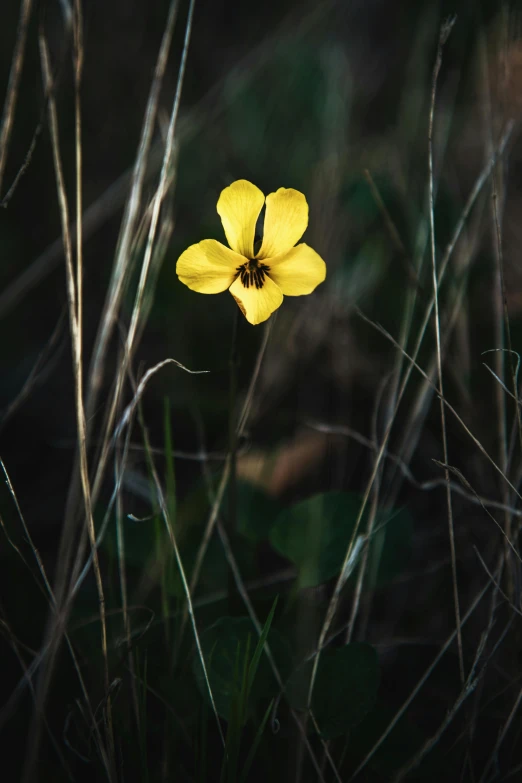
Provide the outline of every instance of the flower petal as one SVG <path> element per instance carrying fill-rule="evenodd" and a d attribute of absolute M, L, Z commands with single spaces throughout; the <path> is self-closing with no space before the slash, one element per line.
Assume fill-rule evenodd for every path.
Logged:
<path fill-rule="evenodd" d="M 259 289 L 254 286 L 245 289 L 240 278 L 237 278 L 230 288 L 230 291 L 247 320 L 252 324 L 258 324 L 268 319 L 273 312 L 280 306 L 283 300 L 283 294 L 277 285 L 266 276 L 263 286 Z"/>
<path fill-rule="evenodd" d="M 176 271 L 181 281 L 190 288 L 201 293 L 210 294 L 222 292 L 229 288 L 237 274 L 237 267 L 245 263 L 245 259 L 216 240 L 204 240 L 191 246 L 181 254 L 177 262 Z"/>
<path fill-rule="evenodd" d="M 317 286 L 325 280 L 326 274 L 326 265 L 324 261 L 314 250 L 303 242 L 287 252 L 265 260 L 266 265 L 270 268 L 268 274 L 285 295 L 297 296 L 311 293 Z"/>
<path fill-rule="evenodd" d="M 266 210 L 264 224 L 264 233 L 262 245 L 256 257 L 262 259 L 270 258 L 285 252 L 294 246 L 302 236 L 308 224 L 308 206 L 305 196 L 300 192 L 293 189 L 279 188 L 276 192 L 268 195 L 266 201 Z"/>
<path fill-rule="evenodd" d="M 223 226 L 229 245 L 233 250 L 249 259 L 253 258 L 254 251 L 253 249 L 256 223 L 264 203 L 264 194 L 254 185 L 246 180 L 237 180 L 222 191 L 217 204 L 217 211 L 221 218 Z"/>

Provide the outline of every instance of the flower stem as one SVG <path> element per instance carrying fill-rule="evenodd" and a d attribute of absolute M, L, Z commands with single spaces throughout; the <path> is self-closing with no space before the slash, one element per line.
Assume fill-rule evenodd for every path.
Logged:
<path fill-rule="evenodd" d="M 231 347 L 229 362 L 229 444 L 230 466 L 229 484 L 228 489 L 229 523 L 234 530 L 236 525 L 237 505 L 237 432 L 236 409 L 237 383 L 238 353 L 237 339 L 239 316 L 239 308 L 236 307 L 233 321 Z"/>

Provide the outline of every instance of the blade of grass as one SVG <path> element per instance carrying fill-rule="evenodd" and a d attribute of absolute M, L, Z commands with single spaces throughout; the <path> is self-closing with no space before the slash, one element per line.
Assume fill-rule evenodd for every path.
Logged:
<path fill-rule="evenodd" d="M 221 775 L 222 782 L 227 776 L 229 783 L 236 783 L 242 733 L 246 720 L 248 701 L 248 675 L 251 641 L 252 636 L 248 635 L 243 656 L 241 642 L 238 642 L 232 682 L 232 698 L 231 709 L 227 729 L 226 744 Z"/>
<path fill-rule="evenodd" d="M 481 442 L 472 432 L 465 423 L 456 410 L 447 400 L 446 398 L 442 398 L 446 407 L 453 415 L 478 448 L 511 489 L 516 496 L 522 500 L 522 496 L 514 485 L 504 473 L 495 461 L 490 455 Z M 428 381 L 438 396 L 440 396 L 436 386 L 435 385 L 413 357 L 406 353 L 389 332 L 380 325 L 369 318 L 357 308 L 355 308 L 358 315 L 365 321 L 371 325 L 385 337 L 399 350 L 404 352 L 412 366 Z"/>
<path fill-rule="evenodd" d="M 246 698 L 249 698 L 257 671 L 274 616 L 278 601 L 278 596 L 276 596 L 273 603 L 260 635 L 249 666 L 248 673 L 247 689 Z"/>
<path fill-rule="evenodd" d="M 186 600 L 186 604 L 192 628 L 198 656 L 200 661 L 212 708 L 216 721 L 220 738 L 224 748 L 225 746 L 225 739 L 214 699 L 198 631 L 190 589 L 181 557 L 174 529 L 168 513 L 167 503 L 156 468 L 153 455 L 150 449 L 150 442 L 147 429 L 142 419 L 141 424 L 144 443 L 155 488 L 156 496 L 169 540 L 173 549 Z M 186 369 L 173 359 L 166 359 L 146 372 L 136 388 L 133 399 L 127 407 L 117 428 L 115 436 L 119 437 L 122 431 L 128 424 L 133 412 L 139 404 L 147 383 L 153 375 L 168 363 L 173 363 Z"/>
<path fill-rule="evenodd" d="M 51 583 L 48 577 L 40 554 L 33 540 L 21 508 L 14 488 L 4 463 L 0 457 L 0 464 L 24 534 L 35 560 L 43 584 L 38 583 L 40 588 L 44 590 L 48 596 L 50 608 L 55 612 L 57 606 Z M 109 761 L 106 755 L 98 723 L 95 719 L 87 689 L 69 634 L 65 630 L 64 635 L 67 645 L 79 683 L 84 702 L 91 720 L 92 729 L 102 761 L 109 780 Z M 22 685 L 29 687 L 34 698 L 36 697 L 32 682 L 50 647 L 50 642 L 41 651 L 24 673 Z M 23 688 L 18 686 L 14 690 L 0 713 L 0 727 L 6 722 L 10 714 L 22 692 Z M 25 559 L 20 551 L 13 542 L 10 542 L 15 548 L 25 564 Z M 47 720 L 44 714 L 41 718 L 47 726 Z M 0 516 L 1 525 L 4 529 L 3 521 Z"/>
<path fill-rule="evenodd" d="M 251 601 L 225 530 L 217 516 L 216 523 L 217 531 L 224 551 L 227 562 L 231 570 L 236 586 L 259 638 L 262 633 L 262 627 Z M 303 745 L 307 752 L 320 782 L 325 783 L 323 773 L 307 735 L 306 729 L 300 716 L 291 708 L 290 713 L 298 731 Z M 261 648 L 264 652 L 282 694 L 284 693 L 284 683 L 267 641 Z M 216 500 L 211 479 L 206 462 L 202 462 L 202 468 L 203 476 L 206 482 L 210 502 L 216 507 Z M 327 750 L 325 741 L 321 738 L 319 740 L 331 765 L 332 772 L 337 783 L 342 783 L 336 767 Z"/>
<path fill-rule="evenodd" d="M 110 286 L 99 327 L 89 374 L 89 384 L 86 406 L 86 418 L 89 423 L 89 428 L 86 432 L 86 438 L 89 437 L 98 392 L 102 379 L 105 354 L 115 321 L 117 312 L 130 272 L 132 257 L 131 249 L 139 216 L 143 186 L 163 76 L 166 66 L 176 18 L 178 4 L 177 0 L 172 0 L 159 52 L 144 119 L 139 147 L 133 173 L 131 189 L 122 223 L 115 262 Z M 78 480 L 72 479 L 65 514 L 66 519 L 58 556 L 60 571 L 58 578 L 65 585 L 73 544 L 74 524 L 77 513 Z M 92 488 L 92 499 L 96 501 L 103 476 L 105 465 L 98 454 L 94 461 L 97 466 Z M 76 581 L 82 567 L 84 539 L 77 548 L 77 554 L 72 571 L 71 582 Z M 103 454 L 105 446 L 105 437 L 99 450 Z"/>
<path fill-rule="evenodd" d="M 122 361 L 119 365 L 113 394 L 105 427 L 105 436 L 109 442 L 112 427 L 116 417 L 128 365 L 131 360 L 140 318 L 155 245 L 161 208 L 166 196 L 172 169 L 175 135 L 191 35 L 195 0 L 190 0 L 189 8 L 175 94 L 171 113 L 159 183 L 154 197 L 151 219 L 146 248 L 140 272 L 140 277 L 134 303 Z M 94 382 L 91 388 L 92 405 L 95 403 L 103 374 L 103 366 L 108 340 L 121 298 L 121 293 L 106 314 L 106 328 L 100 335 L 100 340 L 95 352 L 93 372 Z M 102 448 L 98 462 L 98 467 L 94 485 L 96 489 L 101 482 L 107 456 L 106 449 Z M 172 11 L 172 25 L 174 24 L 177 7 L 177 3 Z M 167 47 L 165 58 L 165 66 L 168 55 Z"/>
<path fill-rule="evenodd" d="M 114 766 L 114 755 L 107 640 L 103 583 L 96 548 L 96 538 L 92 513 L 91 496 L 87 462 L 85 413 L 83 403 L 83 367 L 81 331 L 77 315 L 81 312 L 78 302 L 78 290 L 74 272 L 72 246 L 69 228 L 69 210 L 61 157 L 56 102 L 52 90 L 52 80 L 47 42 L 44 31 L 40 28 L 39 41 L 45 90 L 49 92 L 49 122 L 65 253 L 67 290 L 73 358 L 73 372 L 75 384 L 75 402 L 78 439 L 79 469 L 87 531 L 90 542 L 99 603 L 102 654 L 104 665 L 104 682 L 107 705 L 106 739 L 112 779 Z M 39 717 L 42 713 L 62 635 L 63 621 L 59 625 L 51 618 L 49 633 L 52 640 L 51 653 L 45 658 L 44 671 L 38 685 L 37 707 L 32 721 L 28 756 L 24 768 L 24 780 L 29 781 L 33 775 L 40 739 Z M 63 602 L 63 590 L 58 587 L 56 596 L 60 612 Z M 77 181 L 81 179 L 80 157 L 77 161 Z M 75 25 L 81 28 L 81 17 L 75 16 Z M 79 33 L 77 40 L 82 41 Z"/>
<path fill-rule="evenodd" d="M 176 480 L 173 455 L 172 432 L 171 427 L 170 404 L 169 400 L 166 396 L 164 399 L 164 433 L 165 457 L 166 493 L 168 502 L 169 514 L 172 522 L 175 526 L 176 520 Z"/>
<path fill-rule="evenodd" d="M 438 742 L 460 709 L 468 698 L 475 690 L 479 682 L 483 678 L 489 663 L 497 649 L 505 638 L 514 618 L 510 618 L 507 623 L 499 639 L 478 673 L 476 671 L 479 661 L 482 656 L 492 626 L 491 622 L 482 636 L 475 657 L 472 667 L 459 695 L 437 730 L 422 746 L 419 750 L 394 776 L 393 783 L 399 783 L 407 777 L 410 772 L 417 768 L 423 759 Z"/>
<path fill-rule="evenodd" d="M 397 398 L 394 414 L 389 419 L 363 498 L 352 536 L 347 549 L 340 576 L 335 586 L 325 617 L 318 640 L 317 651 L 311 676 L 308 700 L 310 705 L 321 652 L 337 609 L 341 591 L 344 583 L 342 578 L 346 565 L 350 560 L 357 538 L 361 521 L 376 477 L 387 446 L 396 412 L 401 402 L 410 377 L 413 366 L 417 366 L 415 360 L 419 352 L 428 322 L 431 316 L 434 302 L 432 297 L 426 312 L 410 363 L 407 367 Z M 513 123 L 509 123 L 498 149 L 495 157 L 490 160 L 479 176 L 470 194 L 445 252 L 440 266 L 437 284 L 440 285 L 449 261 L 469 215 L 481 191 L 488 179 L 498 158 L 502 155 L 513 130 Z M 354 306 L 355 311 L 364 319 L 376 326 L 372 321 L 364 316 L 358 308 Z M 386 332 L 382 330 L 400 350 L 404 350 Z M 422 374 L 427 378 L 426 374 L 421 370 Z"/>
<path fill-rule="evenodd" d="M 430 228 L 430 246 L 431 254 L 435 331 L 436 339 L 438 385 L 440 404 L 440 413 L 444 463 L 449 464 L 445 411 L 445 407 L 442 399 L 444 395 L 440 321 L 438 292 L 439 288 L 435 242 L 434 195 L 433 164 L 433 131 L 437 86 L 442 60 L 443 50 L 457 17 L 453 17 L 442 25 L 440 33 L 435 64 L 433 72 L 428 137 L 428 160 L 430 204 L 429 208 Z M 447 514 L 452 570 L 453 593 L 459 662 L 459 666 L 461 682 L 465 683 L 465 676 L 460 613 L 460 603 L 458 587 L 457 570 L 452 498 L 449 471 L 445 468 Z"/>
<path fill-rule="evenodd" d="M 455 628 L 450 635 L 411 693 L 396 714 L 386 729 L 361 762 L 349 779 L 354 780 L 365 767 L 391 732 L 429 678 L 440 661 L 456 639 L 457 632 Z M 469 609 L 464 615 L 462 619 L 462 626 L 466 623 L 482 600 L 491 586 L 489 579 L 485 586 L 480 590 Z"/>
<path fill-rule="evenodd" d="M 2 117 L 0 136 L 0 194 L 2 190 L 2 186 L 12 128 L 14 121 L 16 104 L 23 65 L 29 24 L 33 6 L 33 0 L 22 0 L 13 56 Z"/>
<path fill-rule="evenodd" d="M 130 249 L 140 212 L 143 188 L 153 133 L 156 120 L 162 83 L 167 64 L 179 6 L 179 0 L 172 0 L 169 6 L 169 11 L 159 51 L 144 118 L 139 146 L 133 173 L 131 188 L 122 224 L 110 290 L 105 306 L 97 339 L 92 366 L 88 408 L 90 412 L 96 404 L 97 394 L 101 383 L 106 349 L 116 318 L 117 312 L 129 273 L 130 257 Z"/>
<path fill-rule="evenodd" d="M 258 749 L 269 717 L 272 711 L 274 703 L 272 699 L 258 727 L 239 779 L 239 783 L 246 783 L 253 762 Z"/>

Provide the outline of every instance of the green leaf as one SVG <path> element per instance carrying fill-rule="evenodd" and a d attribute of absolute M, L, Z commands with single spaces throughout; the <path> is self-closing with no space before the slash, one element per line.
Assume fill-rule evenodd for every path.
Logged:
<path fill-rule="evenodd" d="M 262 698 L 269 699 L 276 695 L 278 687 L 266 656 L 256 654 L 258 637 L 251 620 L 246 617 L 221 617 L 201 635 L 201 644 L 210 684 L 218 713 L 228 721 L 232 715 L 234 706 L 242 695 L 242 689 L 246 686 L 238 675 L 244 670 L 246 654 L 249 667 L 256 657 L 257 672 L 251 684 L 250 708 Z M 290 667 L 290 655 L 285 640 L 272 628 L 267 635 L 268 643 L 283 678 L 287 677 Z M 208 692 L 200 660 L 196 658 L 193 664 L 193 670 L 199 690 L 208 699 Z"/>
<path fill-rule="evenodd" d="M 285 510 L 278 516 L 270 533 L 270 541 L 276 550 L 293 562 L 298 570 L 298 580 L 301 587 L 314 586 L 326 581 L 340 572 L 344 556 L 352 535 L 359 508 L 358 498 L 352 494 L 336 492 L 316 495 Z"/>
<path fill-rule="evenodd" d="M 355 530 L 356 521 L 360 510 L 362 499 L 354 493 L 333 492 L 316 495 L 285 510 L 277 517 L 270 531 L 270 542 L 275 549 L 294 563 L 298 572 L 298 583 L 300 587 L 316 586 L 339 574 Z M 404 511 L 389 510 L 377 512 L 374 528 L 377 532 L 371 538 L 367 576 L 373 586 L 385 583 L 395 576 L 407 562 L 411 548 L 412 526 L 409 515 Z M 365 512 L 357 535 L 364 535 L 367 528 L 368 513 Z"/>
<path fill-rule="evenodd" d="M 237 486 L 237 521 L 238 531 L 247 538 L 254 542 L 265 540 L 269 537 L 270 528 L 281 511 L 281 506 L 276 500 L 258 487 L 244 481 L 238 481 Z"/>
<path fill-rule="evenodd" d="M 312 699 L 312 709 L 321 734 L 327 740 L 341 735 L 361 722 L 375 704 L 379 682 L 379 668 L 377 655 L 373 646 L 363 643 L 352 643 L 340 648 L 324 651 L 321 656 L 316 677 Z M 310 681 L 313 665 L 311 660 L 295 671 L 287 683 L 287 694 L 291 704 L 298 709 L 306 709 Z"/>

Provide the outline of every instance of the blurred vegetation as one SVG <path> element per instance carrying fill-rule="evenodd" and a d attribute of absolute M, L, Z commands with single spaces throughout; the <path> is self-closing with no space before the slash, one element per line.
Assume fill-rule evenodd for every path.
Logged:
<path fill-rule="evenodd" d="M 280 781 L 517 780 L 520 775 L 520 499 L 522 448 L 517 360 L 522 344 L 520 130 L 522 71 L 521 16 L 515 3 L 480 0 L 450 2 L 269 2 L 259 5 L 196 1 L 170 173 L 143 306 L 134 303 L 166 144 L 191 3 L 180 3 L 154 125 L 141 199 L 99 390 L 93 368 L 118 254 L 147 103 L 171 2 L 40 2 L 32 9 L 4 172 L 0 166 L 0 335 L 1 340 L 0 455 L 4 467 L 0 495 L 0 745 L 12 781 Z M 203 297 L 179 283 L 175 260 L 192 242 L 225 236 L 215 207 L 221 190 L 236 179 L 249 179 L 267 194 L 286 186 L 303 191 L 311 208 L 305 240 L 327 261 L 327 280 L 309 297 L 288 297 L 265 328 L 239 320 L 234 352 L 232 342 L 237 306 L 229 293 Z M 87 457 L 97 560 L 89 550 L 85 506 L 79 484 L 79 440 L 63 246 L 49 110 L 55 101 L 69 215 L 75 221 L 75 31 L 83 30 L 81 95 L 83 226 L 83 396 L 87 414 Z M 0 95 L 6 97 L 24 3 L 10 0 L 0 14 Z M 448 258 L 438 300 L 446 423 L 441 425 L 429 207 L 433 206 L 437 264 Z M 434 104 L 433 161 L 434 204 L 429 199 L 429 122 L 440 29 L 451 13 L 457 16 L 444 48 Z M 41 62 L 42 40 L 48 45 L 55 89 L 46 95 Z M 476 182 L 485 171 L 482 185 L 453 247 L 457 227 Z M 141 388 L 144 373 L 170 356 L 183 366 L 165 365 Z M 125 362 L 124 344 L 137 313 L 137 337 Z M 232 459 L 231 426 L 237 429 L 237 452 Z"/>

